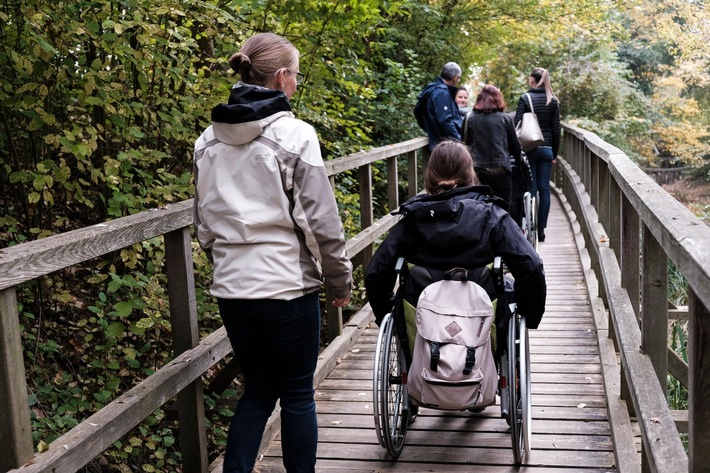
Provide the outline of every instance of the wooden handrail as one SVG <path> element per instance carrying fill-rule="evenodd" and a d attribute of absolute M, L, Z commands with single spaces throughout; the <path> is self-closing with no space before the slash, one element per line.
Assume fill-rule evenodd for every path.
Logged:
<path fill-rule="evenodd" d="M 3 442 L 3 452 L 0 456 L 0 472 L 77 471 L 158 408 L 176 395 L 184 471 L 208 472 L 201 375 L 232 351 L 223 327 L 199 341 L 190 233 L 193 217 L 193 200 L 188 200 L 164 207 L 0 250 L 0 438 Z M 47 452 L 34 455 L 15 286 L 153 238 L 164 237 L 171 323 L 173 328 L 173 360 L 70 431 L 53 442 Z M 391 211 L 398 205 L 399 178 L 397 172 L 397 159 L 404 154 L 408 164 L 407 196 L 415 195 L 418 190 L 417 155 L 426 156 L 427 138 L 418 139 L 361 152 L 324 163 L 331 180 L 338 174 L 353 169 L 359 169 L 361 195 L 371 192 L 371 164 L 385 160 L 388 177 L 388 203 Z M 347 241 L 346 250 L 349 258 L 362 261 L 364 255 L 372 252 L 374 243 L 396 223 L 396 218 L 388 214 L 373 222 L 373 198 L 361 200 L 363 220 L 359 233 Z M 343 331 L 340 311 L 328 311 L 328 321 L 331 341 Z"/>
<path fill-rule="evenodd" d="M 661 188 L 620 150 L 604 142 L 594 134 L 571 126 L 564 126 L 563 152 L 555 177 L 556 186 L 562 191 L 578 218 L 596 277 L 600 281 L 599 294 L 609 311 L 609 332 L 616 342 L 621 360 L 622 375 L 620 380 L 622 397 L 629 403 L 639 422 L 643 444 L 643 462 L 650 472 L 700 471 L 706 469 L 710 459 L 710 439 L 706 434 L 706 421 L 710 420 L 710 405 L 706 381 L 710 372 L 710 327 L 708 316 L 710 301 L 710 228 Z M 688 420 L 689 448 L 686 454 L 666 400 L 666 379 L 669 368 L 667 339 L 668 335 L 667 270 L 670 259 L 689 284 L 691 305 L 688 312 L 690 363 L 687 383 L 689 390 L 689 411 Z M 682 368 L 673 358 L 670 368 L 682 378 Z"/>

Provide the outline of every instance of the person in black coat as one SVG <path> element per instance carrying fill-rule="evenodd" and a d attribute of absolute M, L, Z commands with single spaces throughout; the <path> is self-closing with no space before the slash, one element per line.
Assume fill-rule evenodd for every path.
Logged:
<path fill-rule="evenodd" d="M 495 195 L 512 205 L 513 187 L 512 172 L 510 159 L 511 155 L 518 166 L 522 165 L 521 147 L 517 137 L 513 120 L 509 114 L 505 113 L 506 104 L 502 94 L 498 88 L 492 85 L 485 85 L 478 94 L 472 112 L 466 117 L 464 125 L 464 142 L 469 148 L 474 161 L 474 168 L 480 182 L 491 187 Z"/>
<path fill-rule="evenodd" d="M 425 175 L 426 194 L 421 194 L 405 202 L 396 213 L 402 215 L 401 220 L 394 226 L 376 252 L 365 272 L 365 288 L 378 325 L 394 305 L 395 266 L 398 258 L 403 257 L 412 264 L 445 271 L 457 267 L 476 269 L 491 263 L 496 256 L 501 256 L 515 279 L 514 291 L 519 312 L 525 316 L 529 329 L 537 328 L 544 312 L 546 297 L 546 285 L 542 260 L 507 212 L 495 204 L 496 198 L 487 186 L 478 186 L 472 160 L 466 146 L 459 142 L 446 140 L 433 149 Z"/>
<path fill-rule="evenodd" d="M 524 113 L 531 111 L 527 96 L 529 94 L 546 144 L 535 148 L 527 153 L 533 177 L 533 186 L 531 192 L 534 195 L 538 194 L 539 203 L 538 218 L 538 241 L 545 242 L 545 232 L 550 206 L 550 181 L 552 166 L 558 154 L 561 134 L 559 101 L 552 91 L 548 70 L 541 68 L 535 68 L 529 78 L 530 89 L 520 97 L 515 117 L 515 125 L 521 121 Z"/>

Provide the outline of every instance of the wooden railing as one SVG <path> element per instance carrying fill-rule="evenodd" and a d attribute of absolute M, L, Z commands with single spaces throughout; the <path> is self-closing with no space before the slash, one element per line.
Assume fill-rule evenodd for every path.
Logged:
<path fill-rule="evenodd" d="M 205 430 L 201 375 L 232 351 L 223 327 L 201 340 L 199 336 L 191 244 L 192 200 L 97 225 L 4 249 L 0 253 L 0 446 L 0 472 L 70 472 L 80 469 L 157 409 L 176 396 L 180 435 L 183 472 L 206 472 L 208 468 L 208 450 Z M 50 444 L 48 451 L 34 455 L 16 290 L 18 285 L 161 235 L 164 240 L 174 360 Z M 375 223 L 372 193 L 372 163 L 386 160 L 389 210 L 399 206 L 398 158 L 404 154 L 407 160 L 406 198 L 418 192 L 418 157 L 426 154 L 427 139 L 420 138 L 325 162 L 333 186 L 339 173 L 357 169 L 360 183 L 361 231 L 347 242 L 347 255 L 357 264 L 366 264 L 372 254 L 373 243 L 395 224 L 395 218 L 387 214 Z M 331 340 L 343 331 L 341 312 L 327 303 L 329 335 Z"/>
<path fill-rule="evenodd" d="M 615 409 L 615 398 L 625 402 L 628 409 L 626 416 L 636 417 L 642 437 L 642 464 L 635 468 L 636 451 L 617 450 L 619 471 L 645 471 L 674 473 L 682 471 L 710 471 L 710 437 L 707 433 L 710 415 L 710 381 L 710 228 L 662 189 L 620 150 L 604 142 L 595 135 L 575 127 L 564 126 L 563 152 L 554 177 L 555 185 L 561 190 L 579 225 L 598 286 L 599 297 L 603 302 L 598 320 L 600 331 L 607 331 L 620 360 L 620 367 L 614 355 L 603 359 L 610 410 Z M 679 317 L 677 311 L 669 309 L 667 290 L 669 260 L 673 263 L 689 284 L 689 308 L 680 317 L 687 317 L 689 337 L 689 367 L 668 348 L 668 317 Z M 672 412 L 668 407 L 666 386 L 668 372 L 687 386 L 689 395 L 688 412 Z M 612 427 L 616 446 L 629 443 L 616 440 L 632 434 L 629 422 L 620 417 L 617 408 Z M 686 454 L 676 423 L 683 429 L 687 428 L 689 450 Z"/>

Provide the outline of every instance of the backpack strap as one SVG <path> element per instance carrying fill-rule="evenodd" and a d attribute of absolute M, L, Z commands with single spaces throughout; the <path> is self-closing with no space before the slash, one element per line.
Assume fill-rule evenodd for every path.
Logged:
<path fill-rule="evenodd" d="M 471 374 L 473 366 L 475 365 L 475 347 L 467 347 L 467 350 L 465 366 L 463 372 L 463 374 L 467 375 Z"/>
<path fill-rule="evenodd" d="M 430 370 L 437 373 L 438 366 L 438 362 L 440 358 L 440 342 L 430 342 Z"/>

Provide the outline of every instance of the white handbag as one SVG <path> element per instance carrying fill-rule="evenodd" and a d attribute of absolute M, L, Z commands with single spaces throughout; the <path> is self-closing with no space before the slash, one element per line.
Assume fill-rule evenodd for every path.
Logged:
<path fill-rule="evenodd" d="M 525 93 L 529 103 L 531 112 L 524 113 L 522 119 L 516 126 L 516 132 L 523 151 L 527 152 L 535 148 L 546 144 L 538 122 L 536 114 L 534 112 L 533 104 L 529 93 Z"/>

